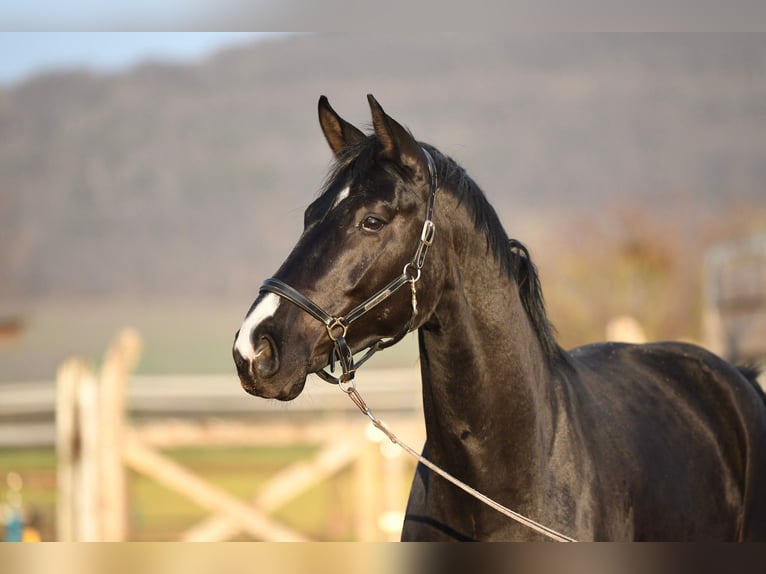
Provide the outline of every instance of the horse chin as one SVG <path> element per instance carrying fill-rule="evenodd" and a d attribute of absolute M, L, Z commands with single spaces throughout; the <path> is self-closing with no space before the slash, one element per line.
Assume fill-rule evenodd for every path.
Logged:
<path fill-rule="evenodd" d="M 290 380 L 283 384 L 275 384 L 274 380 L 260 381 L 250 379 L 240 378 L 241 386 L 247 393 L 261 398 L 274 399 L 281 401 L 291 401 L 300 395 L 305 385 L 306 377 Z"/>

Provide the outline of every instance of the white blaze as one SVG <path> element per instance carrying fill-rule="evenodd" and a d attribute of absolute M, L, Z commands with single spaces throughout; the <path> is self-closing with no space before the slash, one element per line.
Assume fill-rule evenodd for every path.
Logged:
<path fill-rule="evenodd" d="M 245 319 L 240 329 L 239 334 L 235 342 L 235 348 L 242 356 L 247 358 L 252 361 L 254 357 L 254 351 L 251 340 L 251 334 L 256 327 L 265 320 L 273 316 L 278 308 L 281 301 L 280 297 L 272 293 L 267 293 L 252 310 Z"/>
<path fill-rule="evenodd" d="M 331 208 L 331 209 L 335 209 L 339 204 L 349 196 L 350 192 L 350 187 L 344 187 L 338 194 Z"/>

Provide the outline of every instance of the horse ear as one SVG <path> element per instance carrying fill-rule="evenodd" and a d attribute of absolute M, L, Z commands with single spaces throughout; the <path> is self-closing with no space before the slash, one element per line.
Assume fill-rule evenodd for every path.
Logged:
<path fill-rule="evenodd" d="M 330 105 L 326 96 L 322 95 L 319 100 L 318 105 L 318 112 L 320 125 L 327 141 L 335 156 L 338 157 L 347 146 L 365 137 L 363 133 L 357 128 L 340 117 Z"/>
<path fill-rule="evenodd" d="M 411 169 L 416 177 L 423 177 L 428 169 L 428 163 L 421 147 L 407 129 L 385 113 L 380 105 L 371 94 L 368 94 L 368 101 L 371 109 L 374 131 L 382 146 L 381 155 L 385 158 L 399 163 Z"/>

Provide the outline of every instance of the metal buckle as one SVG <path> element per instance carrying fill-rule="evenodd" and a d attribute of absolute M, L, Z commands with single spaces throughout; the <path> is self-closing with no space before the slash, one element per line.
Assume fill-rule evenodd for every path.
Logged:
<path fill-rule="evenodd" d="M 423 267 L 428 249 L 433 243 L 435 235 L 435 226 L 432 220 L 426 218 L 421 232 L 420 241 L 414 257 L 413 262 L 416 268 L 419 269 Z"/>
<path fill-rule="evenodd" d="M 432 220 L 428 219 L 424 223 L 421 234 L 420 241 L 424 244 L 429 247 L 432 245 L 435 235 L 435 225 Z"/>

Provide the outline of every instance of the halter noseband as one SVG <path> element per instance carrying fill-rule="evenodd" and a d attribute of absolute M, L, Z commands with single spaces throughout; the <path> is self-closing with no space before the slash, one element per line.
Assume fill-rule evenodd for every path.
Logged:
<path fill-rule="evenodd" d="M 333 316 L 296 289 L 275 278 L 266 279 L 258 292 L 270 292 L 291 302 L 325 325 L 328 336 L 333 343 L 333 349 L 329 355 L 330 371 L 334 371 L 335 360 L 338 359 L 342 370 L 340 378 L 323 369 L 316 373 L 327 382 L 340 385 L 345 392 L 353 389 L 356 369 L 378 351 L 389 347 L 400 341 L 413 327 L 417 314 L 416 284 L 420 278 L 428 249 L 433 242 L 435 234 L 435 226 L 433 222 L 434 203 L 438 187 L 437 175 L 434 160 L 428 151 L 421 148 L 427 160 L 430 179 L 430 191 L 425 219 L 417 247 L 412 259 L 405 264 L 401 274 L 373 295 L 355 307 L 343 316 Z M 408 282 L 412 293 L 412 313 L 409 320 L 398 334 L 389 339 L 380 339 L 368 347 L 366 353 L 355 363 L 352 352 L 346 341 L 347 330 L 353 322 L 390 297 Z"/>

